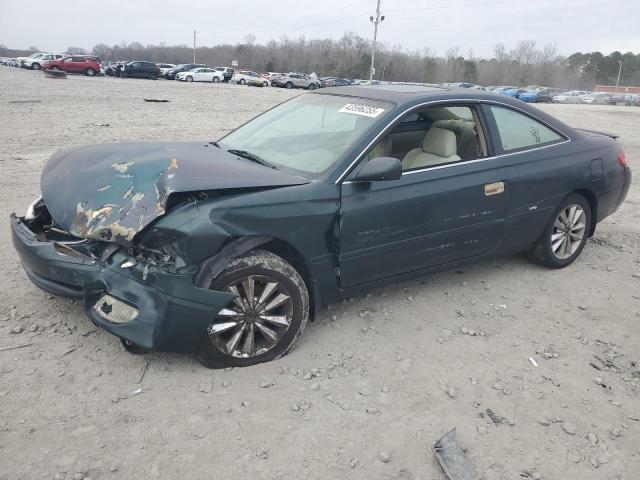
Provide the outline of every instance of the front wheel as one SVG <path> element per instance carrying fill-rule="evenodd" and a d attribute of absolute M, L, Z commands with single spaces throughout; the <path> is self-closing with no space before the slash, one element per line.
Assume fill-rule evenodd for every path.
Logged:
<path fill-rule="evenodd" d="M 87 68 L 84 73 L 85 73 L 86 76 L 93 76 L 95 75 L 95 71 L 93 69 L 89 68 Z"/>
<path fill-rule="evenodd" d="M 41 69 L 41 65 L 38 63 L 32 63 L 31 68 L 33 70 L 39 70 Z"/>
<path fill-rule="evenodd" d="M 315 90 L 316 88 L 316 84 L 313 83 L 309 85 L 308 88 L 310 90 Z"/>
<path fill-rule="evenodd" d="M 151 73 L 149 77 L 150 80 L 157 80 L 158 78 L 158 77 L 157 73 Z"/>
<path fill-rule="evenodd" d="M 295 268 L 279 256 L 265 250 L 255 250 L 235 259 L 229 265 L 211 284 L 211 289 L 230 293 L 237 296 L 228 306 L 220 311 L 204 333 L 204 337 L 198 354 L 199 359 L 207 368 L 215 368 L 248 366 L 273 360 L 286 354 L 302 334 L 307 323 L 309 312 L 309 297 L 307 288 L 302 278 Z"/>
<path fill-rule="evenodd" d="M 218 83 L 220 81 L 218 77 L 214 76 L 212 79 L 213 84 L 214 83 Z"/>
<path fill-rule="evenodd" d="M 245 79 L 241 79 L 239 82 L 240 85 L 244 85 L 246 84 L 246 80 Z"/>
<path fill-rule="evenodd" d="M 193 77 L 191 76 L 187 76 L 186 79 L 187 82 L 193 82 Z"/>
<path fill-rule="evenodd" d="M 562 268 L 572 263 L 580 254 L 588 238 L 591 225 L 591 209 L 587 200 L 581 194 L 570 194 L 554 213 L 542 236 L 529 252 L 530 259 L 551 268 Z"/>
<path fill-rule="evenodd" d="M 287 89 L 292 89 L 293 87 L 293 83 L 291 82 L 287 82 L 285 86 L 286 86 Z"/>

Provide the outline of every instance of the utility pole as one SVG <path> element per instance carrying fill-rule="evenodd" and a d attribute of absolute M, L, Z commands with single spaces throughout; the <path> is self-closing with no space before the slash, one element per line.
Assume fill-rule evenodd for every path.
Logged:
<path fill-rule="evenodd" d="M 372 84 L 375 71 L 375 57 L 377 37 L 378 24 L 383 21 L 384 21 L 385 17 L 380 15 L 380 0 L 377 0 L 377 5 L 375 18 L 372 16 L 370 16 L 370 20 L 374 25 L 374 32 L 372 48 L 370 75 L 369 84 Z"/>
<path fill-rule="evenodd" d="M 616 85 L 615 92 L 616 94 L 618 91 L 619 84 L 620 82 L 621 72 L 623 61 L 624 60 L 620 60 L 619 64 L 619 68 Z"/>
<path fill-rule="evenodd" d="M 194 29 L 193 34 L 193 62 L 195 65 L 196 61 L 196 40 L 197 38 L 196 33 L 197 33 Z"/>

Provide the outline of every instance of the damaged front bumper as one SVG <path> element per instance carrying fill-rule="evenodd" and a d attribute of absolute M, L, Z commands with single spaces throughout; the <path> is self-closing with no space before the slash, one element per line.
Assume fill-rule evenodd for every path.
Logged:
<path fill-rule="evenodd" d="M 206 334 L 206 329 L 218 312 L 233 300 L 233 295 L 197 287 L 193 284 L 193 275 L 169 273 L 155 267 L 143 275 L 138 270 L 119 267 L 130 257 L 118 250 L 104 260 L 75 248 L 73 244 L 46 239 L 32 231 L 25 219 L 11 214 L 12 239 L 26 273 L 32 282 L 42 289 L 55 295 L 83 299 L 86 313 L 92 322 L 113 334 L 132 343 L 149 349 L 182 353 L 194 353 Z"/>

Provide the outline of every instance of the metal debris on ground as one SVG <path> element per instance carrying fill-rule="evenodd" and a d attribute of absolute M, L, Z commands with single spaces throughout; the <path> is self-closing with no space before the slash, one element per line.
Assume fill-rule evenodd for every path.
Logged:
<path fill-rule="evenodd" d="M 170 101 L 166 99 L 150 99 L 144 98 L 143 100 L 147 102 L 164 103 L 166 103 Z"/>
<path fill-rule="evenodd" d="M 10 104 L 16 104 L 33 103 L 40 103 L 43 101 L 41 100 L 16 100 L 12 101 L 9 101 Z"/>
<path fill-rule="evenodd" d="M 437 460 L 448 479 L 453 480 L 477 480 L 477 474 L 474 468 L 470 462 L 466 457 L 462 449 L 458 444 L 456 440 L 456 429 L 454 428 L 435 443 L 433 449 Z"/>
<path fill-rule="evenodd" d="M 486 408 L 486 414 L 496 426 L 506 422 L 508 420 L 504 417 L 499 416 L 492 410 L 488 408 L 487 410 Z"/>
<path fill-rule="evenodd" d="M 0 352 L 8 351 L 18 349 L 24 348 L 29 346 L 33 345 L 32 343 L 29 343 L 25 344 L 2 348 L 1 347 Z"/>
<path fill-rule="evenodd" d="M 65 71 L 59 70 L 43 70 L 43 71 L 45 78 L 62 79 L 67 79 L 67 74 Z"/>

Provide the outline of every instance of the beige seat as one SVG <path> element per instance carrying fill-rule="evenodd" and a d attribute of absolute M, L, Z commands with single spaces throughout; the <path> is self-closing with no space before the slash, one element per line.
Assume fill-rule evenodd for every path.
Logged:
<path fill-rule="evenodd" d="M 407 170 L 412 169 L 442 164 L 462 160 L 457 154 L 456 136 L 452 131 L 435 127 L 431 127 L 427 132 L 421 146 L 408 152 L 403 159 L 403 170 Z"/>

